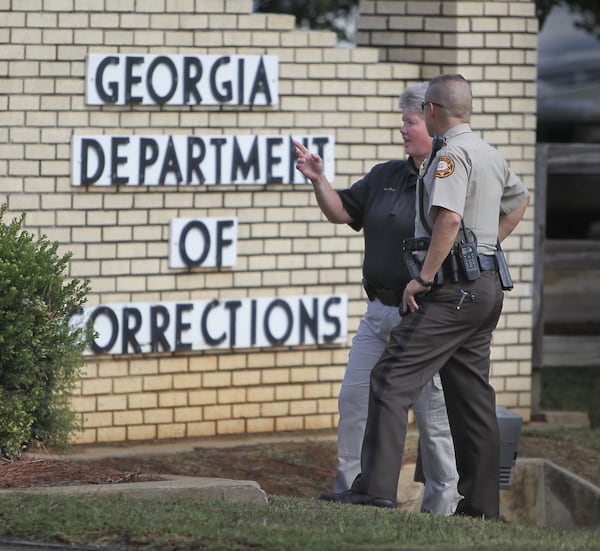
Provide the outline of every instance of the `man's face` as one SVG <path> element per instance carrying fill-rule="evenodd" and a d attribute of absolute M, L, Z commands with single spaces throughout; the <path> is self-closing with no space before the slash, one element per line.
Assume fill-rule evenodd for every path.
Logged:
<path fill-rule="evenodd" d="M 406 153 L 413 157 L 427 157 L 431 151 L 432 138 L 428 133 L 425 123 L 421 115 L 417 113 L 404 111 L 402 116 L 403 124 L 400 130 L 403 140 Z"/>

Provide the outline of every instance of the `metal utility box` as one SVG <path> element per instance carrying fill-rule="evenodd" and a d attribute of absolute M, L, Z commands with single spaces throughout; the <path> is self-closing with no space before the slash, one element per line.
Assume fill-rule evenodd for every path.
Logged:
<path fill-rule="evenodd" d="M 503 406 L 496 406 L 496 412 L 500 434 L 500 466 L 499 485 L 500 489 L 510 489 L 512 467 L 515 465 L 517 456 L 519 442 L 522 425 L 522 417 Z"/>

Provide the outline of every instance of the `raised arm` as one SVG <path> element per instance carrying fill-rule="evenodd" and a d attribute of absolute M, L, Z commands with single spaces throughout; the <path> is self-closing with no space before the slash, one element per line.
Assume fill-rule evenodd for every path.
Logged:
<path fill-rule="evenodd" d="M 351 223 L 352 219 L 344 207 L 341 199 L 339 195 L 331 186 L 324 173 L 323 166 L 323 161 L 320 156 L 309 151 L 304 145 L 297 141 L 293 141 L 296 148 L 296 167 L 307 179 L 311 181 L 317 202 L 321 210 L 328 220 L 333 223 Z"/>

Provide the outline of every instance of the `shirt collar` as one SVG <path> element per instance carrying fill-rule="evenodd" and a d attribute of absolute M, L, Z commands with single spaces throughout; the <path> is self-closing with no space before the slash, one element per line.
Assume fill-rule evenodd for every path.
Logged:
<path fill-rule="evenodd" d="M 465 123 L 456 126 L 447 131 L 444 135 L 445 138 L 450 139 L 455 137 L 460 134 L 473 132 L 472 131 L 469 124 Z"/>

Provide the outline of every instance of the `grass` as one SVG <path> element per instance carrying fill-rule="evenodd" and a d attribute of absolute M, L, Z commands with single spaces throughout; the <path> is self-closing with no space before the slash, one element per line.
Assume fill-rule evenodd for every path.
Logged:
<path fill-rule="evenodd" d="M 201 503 L 174 499 L 156 500 L 137 500 L 120 496 L 75 496 L 14 493 L 0 495 L 0 538 L 124 550 L 165 551 L 225 550 L 232 551 L 282 550 L 325 551 L 333 550 L 364 551 L 403 550 L 452 551 L 464 550 L 491 551 L 583 551 L 600 550 L 600 533 L 586 530 L 567 531 L 455 517 L 441 517 L 404 511 L 342 505 L 322 502 L 313 498 L 270 496 L 268 505 L 240 504 L 218 501 Z M 548 409 L 579 410 L 597 404 L 599 369 L 581 372 L 549 368 L 544 373 L 542 398 Z M 523 434 L 573 442 L 600 451 L 600 430 L 563 428 L 535 429 L 523 428 Z M 301 465 L 305 457 L 292 453 L 284 458 Z M 258 450 L 256 460 L 266 453 Z"/>
<path fill-rule="evenodd" d="M 588 367 L 543 367 L 542 374 L 540 404 L 541 408 L 547 410 L 572 411 L 584 411 L 588 413 L 591 427 L 600 427 L 600 401 L 598 397 L 600 393 L 600 366 L 590 366 Z"/>
<path fill-rule="evenodd" d="M 8 494 L 0 498 L 0 537 L 33 540 L 38 542 L 85 545 L 101 548 L 167 551 L 216 550 L 244 551 L 253 550 L 400 550 L 456 551 L 469 550 L 578 551 L 600 549 L 600 534 L 584 530 L 570 531 L 513 525 L 460 517 L 442 517 L 403 511 L 327 503 L 311 498 L 271 497 L 269 505 L 249 504 L 234 504 L 223 501 L 200 503 L 181 500 L 136 500 L 118 496 L 71 496 Z"/>

